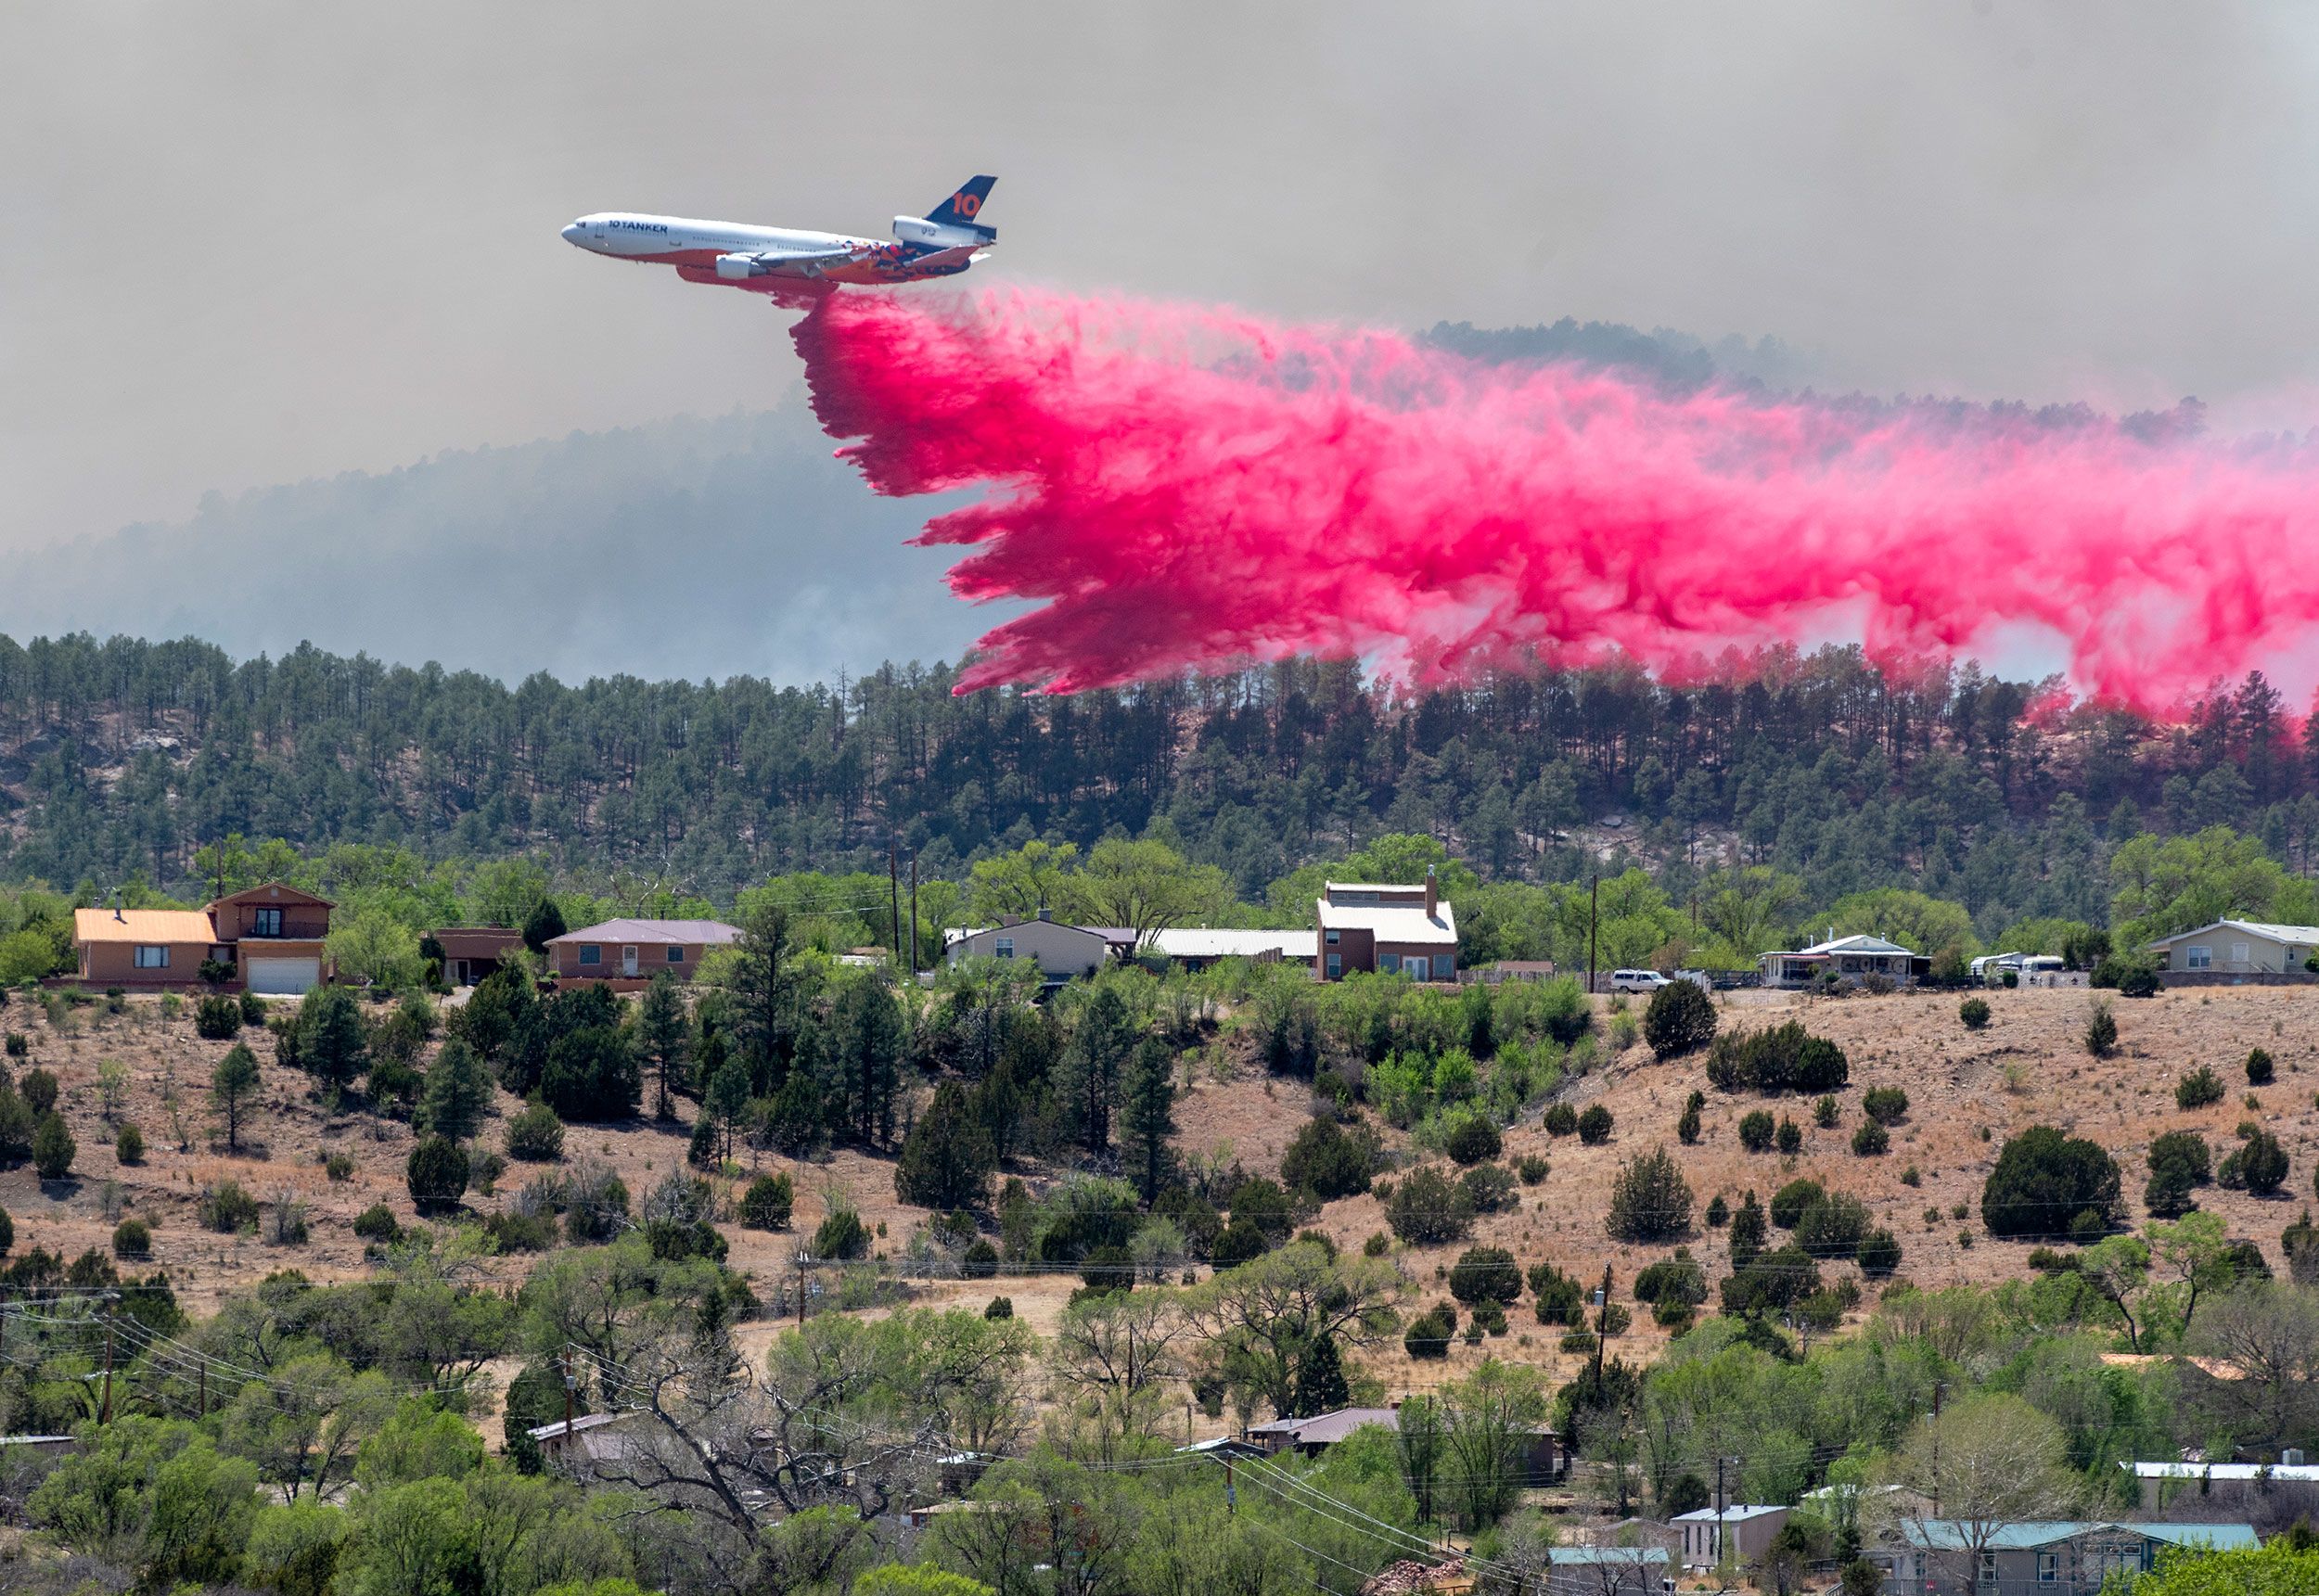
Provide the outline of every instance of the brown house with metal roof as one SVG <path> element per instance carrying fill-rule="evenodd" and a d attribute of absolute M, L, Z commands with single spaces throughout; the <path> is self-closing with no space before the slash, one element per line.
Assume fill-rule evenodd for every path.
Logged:
<path fill-rule="evenodd" d="M 545 947 L 557 978 L 643 982 L 664 971 L 683 981 L 689 981 L 708 950 L 731 945 L 742 935 L 736 926 L 710 920 L 662 920 L 621 918 L 570 931 L 549 940 Z"/>
<path fill-rule="evenodd" d="M 276 882 L 215 900 L 202 910 L 132 910 L 87 908 L 75 911 L 75 943 L 79 952 L 79 979 L 88 984 L 128 989 L 186 988 L 200 984 L 205 961 L 233 966 L 223 985 L 241 985 L 259 993 L 298 995 L 328 977 L 327 940 L 331 901 Z"/>

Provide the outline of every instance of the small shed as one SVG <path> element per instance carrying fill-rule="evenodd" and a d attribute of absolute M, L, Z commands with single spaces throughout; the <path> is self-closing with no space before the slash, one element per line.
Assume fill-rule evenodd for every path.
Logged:
<path fill-rule="evenodd" d="M 1719 1511 L 1711 1507 L 1675 1516 L 1672 1522 L 1683 1532 L 1683 1561 L 1688 1569 L 1716 1568 L 1727 1560 L 1742 1567 L 1759 1560 L 1788 1520 L 1791 1511 L 1787 1506 L 1766 1504 L 1730 1504 Z"/>
<path fill-rule="evenodd" d="M 503 927 L 454 926 L 436 929 L 429 935 L 440 950 L 444 977 L 454 988 L 474 986 L 500 969 L 524 943 L 521 930 Z"/>

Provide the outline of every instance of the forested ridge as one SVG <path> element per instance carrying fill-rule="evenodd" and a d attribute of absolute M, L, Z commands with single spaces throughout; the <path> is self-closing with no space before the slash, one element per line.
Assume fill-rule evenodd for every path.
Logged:
<path fill-rule="evenodd" d="M 391 844 L 433 860 L 529 856 L 574 879 L 637 874 L 722 903 L 750 881 L 799 870 L 881 870 L 893 834 L 932 879 L 1036 837 L 1089 846 L 1106 835 L 1157 833 L 1259 902 L 1268 883 L 1391 832 L 1432 835 L 1488 879 L 1558 882 L 1640 862 L 1678 901 L 1716 863 L 1770 863 L 1800 878 L 1813 902 L 1900 885 L 1964 903 L 1985 936 L 2025 915 L 2105 922 L 2109 853 L 2127 836 L 2232 825 L 2300 869 L 2319 831 L 2319 748 L 2306 748 L 2281 697 L 2259 678 L 2210 693 L 2184 724 L 2165 728 L 2115 709 L 2042 709 L 2041 689 L 1962 668 L 1889 677 L 1851 649 L 1765 654 L 1683 686 L 1620 668 L 1495 671 L 1467 686 L 1413 693 L 1366 683 L 1356 664 L 1310 661 L 1062 698 L 993 691 L 954 698 L 950 668 L 895 667 L 812 688 L 609 678 L 567 686 L 541 673 L 512 687 L 484 676 L 300 649 L 238 662 L 208 644 L 82 636 L 0 642 L 0 874 L 102 890 L 131 881 L 189 895 L 197 849 L 233 833 L 314 850 L 340 842 Z"/>

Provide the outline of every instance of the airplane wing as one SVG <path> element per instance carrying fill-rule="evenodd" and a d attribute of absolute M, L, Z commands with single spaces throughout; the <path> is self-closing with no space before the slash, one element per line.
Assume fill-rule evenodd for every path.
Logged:
<path fill-rule="evenodd" d="M 856 258 L 856 251 L 846 248 L 818 250 L 770 250 L 752 252 L 750 259 L 760 264 L 769 267 L 807 264 L 833 263 Z"/>
<path fill-rule="evenodd" d="M 906 263 L 912 269 L 940 268 L 967 263 L 976 258 L 980 244 L 955 247 L 916 258 Z"/>

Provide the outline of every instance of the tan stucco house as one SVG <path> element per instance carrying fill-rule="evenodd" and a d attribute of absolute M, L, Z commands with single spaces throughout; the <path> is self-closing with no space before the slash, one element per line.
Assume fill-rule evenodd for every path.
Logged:
<path fill-rule="evenodd" d="M 75 941 L 79 955 L 78 979 L 89 985 L 130 989 L 186 988 L 199 984 L 204 961 L 234 966 L 227 982 L 262 994 L 298 995 L 327 979 L 330 900 L 277 882 L 219 898 L 201 910 L 130 910 L 90 908 L 75 911 Z"/>
<path fill-rule="evenodd" d="M 944 961 L 954 964 L 972 956 L 1031 960 L 1037 964 L 1047 985 L 1058 985 L 1074 977 L 1091 977 L 1115 954 L 1114 939 L 1103 930 L 1054 920 L 1044 911 L 1031 920 L 1004 915 L 999 926 L 977 928 L 955 928 L 945 931 Z"/>
<path fill-rule="evenodd" d="M 549 940 L 545 948 L 557 978 L 645 982 L 663 972 L 688 982 L 708 951 L 735 944 L 742 934 L 736 926 L 710 920 L 620 918 L 568 932 Z"/>
<path fill-rule="evenodd" d="M 2305 962 L 2319 952 L 2319 926 L 2223 919 L 2188 931 L 2153 939 L 2147 946 L 2159 958 L 2159 968 L 2173 973 L 2265 974 L 2305 972 Z"/>

